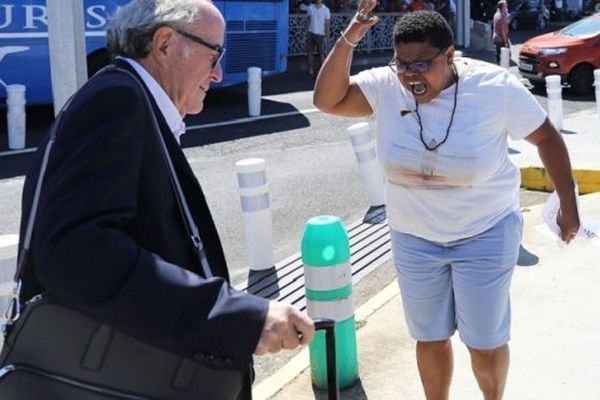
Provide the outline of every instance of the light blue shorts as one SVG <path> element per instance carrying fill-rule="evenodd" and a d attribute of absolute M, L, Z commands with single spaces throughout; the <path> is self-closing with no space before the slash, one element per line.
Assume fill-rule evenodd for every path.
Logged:
<path fill-rule="evenodd" d="M 521 212 L 512 212 L 490 229 L 473 237 L 446 243 L 433 242 L 417 237 L 395 231 L 391 231 L 393 258 L 398 277 L 406 320 L 411 336 L 417 341 L 435 341 L 449 339 L 458 328 L 462 342 L 473 349 L 493 349 L 501 346 L 509 341 L 511 316 L 509 291 L 512 275 L 518 256 L 523 224 Z"/>

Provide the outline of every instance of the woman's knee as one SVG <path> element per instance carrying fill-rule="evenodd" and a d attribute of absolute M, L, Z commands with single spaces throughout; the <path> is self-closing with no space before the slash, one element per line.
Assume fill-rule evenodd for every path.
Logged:
<path fill-rule="evenodd" d="M 491 359 L 495 358 L 499 355 L 504 353 L 508 348 L 508 344 L 504 344 L 500 346 L 492 349 L 478 349 L 467 346 L 467 348 L 472 357 L 480 359 Z"/>
<path fill-rule="evenodd" d="M 417 341 L 418 346 L 423 349 L 425 350 L 440 351 L 446 351 L 451 348 L 451 343 L 450 339 L 444 339 L 446 340 L 432 341 Z"/>

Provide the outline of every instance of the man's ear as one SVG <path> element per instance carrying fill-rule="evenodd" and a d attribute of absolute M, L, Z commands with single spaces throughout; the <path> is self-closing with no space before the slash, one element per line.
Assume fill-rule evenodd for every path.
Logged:
<path fill-rule="evenodd" d="M 455 48 L 452 44 L 448 49 L 447 54 L 446 52 L 448 66 L 449 65 L 453 63 L 453 61 Z"/>
<path fill-rule="evenodd" d="M 166 26 L 162 26 L 156 30 L 154 34 L 151 42 L 151 46 L 152 52 L 158 61 L 166 60 L 172 52 L 174 48 L 175 44 L 175 40 L 176 32 L 171 28 Z"/>

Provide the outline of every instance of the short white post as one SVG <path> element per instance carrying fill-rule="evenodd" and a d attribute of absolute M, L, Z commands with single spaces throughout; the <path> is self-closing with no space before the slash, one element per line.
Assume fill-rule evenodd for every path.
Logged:
<path fill-rule="evenodd" d="M 500 56 L 500 64 L 502 68 L 508 69 L 510 66 L 510 48 L 506 47 L 502 47 L 501 49 Z"/>
<path fill-rule="evenodd" d="M 259 116 L 261 113 L 261 97 L 262 93 L 261 84 L 261 67 L 250 67 L 247 69 L 248 77 L 248 110 L 250 116 Z"/>
<path fill-rule="evenodd" d="M 462 58 L 463 56 L 463 52 L 459 50 L 455 50 L 453 54 L 453 58 Z"/>
<path fill-rule="evenodd" d="M 561 131 L 563 127 L 563 116 L 562 93 L 561 77 L 558 75 L 550 75 L 545 77 L 546 83 L 546 89 L 548 97 L 548 115 L 551 122 L 558 131 Z"/>
<path fill-rule="evenodd" d="M 8 137 L 8 146 L 10 150 L 23 149 L 25 146 L 25 131 L 26 127 L 25 108 L 26 101 L 25 98 L 26 85 L 16 84 L 11 84 L 6 87 L 7 97 L 6 101 L 8 110 L 7 115 Z"/>
<path fill-rule="evenodd" d="M 371 206 L 380 206 L 385 204 L 385 193 L 383 175 L 377 161 L 375 143 L 370 134 L 369 124 L 364 122 L 351 125 L 347 129 L 355 154 L 363 184 L 367 192 L 367 195 Z"/>
<path fill-rule="evenodd" d="M 595 90 L 595 94 L 597 109 L 598 114 L 600 117 L 600 69 L 595 69 L 594 72 L 595 84 L 594 82 Z"/>
<path fill-rule="evenodd" d="M 272 223 L 269 192 L 266 174 L 265 161 L 259 158 L 249 158 L 235 162 L 243 219 L 245 239 L 249 260 L 250 269 L 256 271 L 268 269 L 274 266 Z"/>

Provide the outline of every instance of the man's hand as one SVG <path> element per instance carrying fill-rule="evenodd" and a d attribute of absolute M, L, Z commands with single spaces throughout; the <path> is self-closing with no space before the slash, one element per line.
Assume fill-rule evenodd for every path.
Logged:
<path fill-rule="evenodd" d="M 253 354 L 260 355 L 268 353 L 276 353 L 283 349 L 291 350 L 300 345 L 304 345 L 310 343 L 314 335 L 315 329 L 313 321 L 305 314 L 288 304 L 270 301 L 267 315 L 259 341 Z"/>

